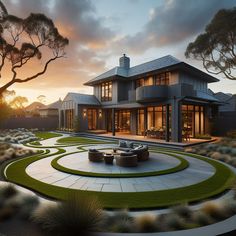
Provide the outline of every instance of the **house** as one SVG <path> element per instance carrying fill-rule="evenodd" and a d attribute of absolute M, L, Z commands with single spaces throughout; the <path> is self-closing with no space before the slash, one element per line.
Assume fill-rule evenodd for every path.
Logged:
<path fill-rule="evenodd" d="M 32 103 L 26 107 L 25 107 L 26 117 L 39 116 L 39 110 L 45 107 L 45 105 L 39 102 L 34 102 Z"/>
<path fill-rule="evenodd" d="M 39 109 L 39 113 L 40 117 L 48 117 L 57 116 L 58 118 L 59 114 L 59 109 L 61 108 L 62 102 L 60 98 L 59 100 L 55 102 L 43 107 Z"/>
<path fill-rule="evenodd" d="M 213 83 L 219 80 L 192 66 L 169 55 L 130 68 L 130 58 L 124 54 L 119 60 L 119 65 L 104 73 L 86 82 L 84 85 L 93 87 L 93 95 L 88 95 L 69 93 L 62 102 L 62 106 L 60 111 L 59 126 L 63 129 L 72 129 L 77 123 L 79 131 L 98 130 L 104 130 L 113 134 L 122 133 L 136 135 L 154 135 L 158 138 L 165 139 L 166 141 L 181 142 L 185 136 L 189 137 L 193 137 L 198 134 L 210 133 L 210 127 L 209 123 L 212 116 L 212 110 L 218 106 L 218 99 L 213 96 L 208 90 L 208 83 Z"/>

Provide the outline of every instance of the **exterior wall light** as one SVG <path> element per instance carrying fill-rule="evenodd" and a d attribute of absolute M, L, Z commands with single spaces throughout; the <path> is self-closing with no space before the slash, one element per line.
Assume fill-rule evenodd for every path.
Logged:
<path fill-rule="evenodd" d="M 102 116 L 102 111 L 103 110 L 99 109 L 99 118 L 103 117 Z"/>
<path fill-rule="evenodd" d="M 87 115 L 87 109 L 83 109 L 83 117 L 86 117 Z"/>

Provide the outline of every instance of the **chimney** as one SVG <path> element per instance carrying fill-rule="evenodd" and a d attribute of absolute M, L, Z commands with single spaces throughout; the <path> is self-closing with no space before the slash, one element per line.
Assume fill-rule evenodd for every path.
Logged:
<path fill-rule="evenodd" d="M 127 58 L 125 54 L 123 54 L 123 55 L 119 60 L 119 66 L 125 69 L 129 69 L 130 67 L 130 59 L 128 56 Z"/>

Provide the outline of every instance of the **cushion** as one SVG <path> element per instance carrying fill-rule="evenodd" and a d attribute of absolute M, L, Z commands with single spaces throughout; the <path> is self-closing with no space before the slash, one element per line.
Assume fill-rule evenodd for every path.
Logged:
<path fill-rule="evenodd" d="M 138 150 L 142 148 L 143 146 L 144 145 L 140 145 L 136 147 L 135 146 L 134 150 Z"/>
<path fill-rule="evenodd" d="M 98 152 L 98 150 L 96 149 L 89 149 L 89 152 Z"/>
<path fill-rule="evenodd" d="M 133 150 L 134 146 L 134 142 L 132 142 L 126 141 L 126 145 L 128 148 L 132 148 Z"/>
<path fill-rule="evenodd" d="M 135 154 L 132 152 L 123 152 L 119 155 L 122 156 L 131 156 Z"/>
<path fill-rule="evenodd" d="M 119 140 L 119 147 L 122 147 L 127 148 L 127 145 L 125 141 L 123 140 Z"/>

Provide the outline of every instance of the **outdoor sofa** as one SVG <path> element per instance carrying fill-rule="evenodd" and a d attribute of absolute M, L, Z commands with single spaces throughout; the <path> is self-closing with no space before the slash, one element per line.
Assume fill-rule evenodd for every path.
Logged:
<path fill-rule="evenodd" d="M 133 142 L 121 140 L 119 140 L 119 142 L 118 147 L 114 148 L 114 150 L 118 150 L 126 152 L 131 152 L 136 155 L 137 155 L 137 160 L 140 161 L 145 161 L 149 159 L 149 155 L 148 146 L 146 145 L 142 145 L 140 144 L 135 146 Z"/>
<path fill-rule="evenodd" d="M 88 153 L 88 157 L 89 161 L 94 162 L 102 162 L 103 160 L 103 152 L 101 152 L 96 149 L 89 149 Z"/>

